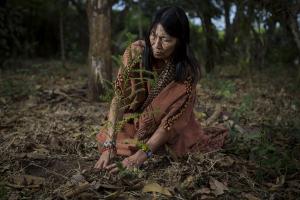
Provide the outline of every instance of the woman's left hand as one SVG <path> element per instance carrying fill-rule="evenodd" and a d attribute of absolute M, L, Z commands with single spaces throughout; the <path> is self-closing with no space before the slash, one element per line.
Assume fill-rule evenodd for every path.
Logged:
<path fill-rule="evenodd" d="M 123 167 L 127 169 L 131 169 L 140 167 L 147 159 L 146 153 L 141 150 L 139 150 L 134 154 L 124 159 L 122 162 Z M 108 173 L 116 173 L 120 170 L 119 169 L 116 163 L 109 165 L 105 168 L 110 172 Z"/>

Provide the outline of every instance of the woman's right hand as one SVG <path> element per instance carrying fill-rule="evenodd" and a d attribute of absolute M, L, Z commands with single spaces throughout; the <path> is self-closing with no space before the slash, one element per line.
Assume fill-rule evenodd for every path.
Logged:
<path fill-rule="evenodd" d="M 111 158 L 114 158 L 116 154 L 114 150 L 110 149 L 105 151 L 101 154 L 101 155 L 99 159 L 95 165 L 94 168 L 99 169 L 104 169 L 109 165 L 111 160 L 113 159 Z"/>

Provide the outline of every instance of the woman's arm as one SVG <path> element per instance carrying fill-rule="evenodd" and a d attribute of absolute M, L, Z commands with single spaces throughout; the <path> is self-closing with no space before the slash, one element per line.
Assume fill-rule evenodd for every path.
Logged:
<path fill-rule="evenodd" d="M 162 127 L 159 127 L 150 138 L 147 142 L 146 144 L 149 146 L 152 152 L 155 152 L 162 146 L 170 139 L 170 134 L 168 134 L 168 131 Z"/>
<path fill-rule="evenodd" d="M 162 127 L 159 127 L 150 138 L 147 143 L 147 144 L 152 152 L 155 152 L 170 139 L 170 134 L 167 133 L 169 132 Z M 139 166 L 143 164 L 147 159 L 147 156 L 145 152 L 141 150 L 138 150 L 136 153 L 131 156 L 128 157 L 123 160 L 122 163 L 124 167 L 129 168 Z M 109 165 L 105 168 L 111 172 L 112 173 L 118 172 L 119 169 L 118 168 L 116 164 L 115 163 L 110 165 Z"/>
<path fill-rule="evenodd" d="M 120 97 L 117 95 L 115 95 L 111 102 L 111 103 L 108 116 L 109 127 L 108 128 L 108 136 L 107 140 L 116 141 L 117 134 L 116 129 L 117 129 L 117 125 L 118 121 L 122 119 L 124 114 L 124 109 L 122 109 L 121 102 L 121 97 Z"/>

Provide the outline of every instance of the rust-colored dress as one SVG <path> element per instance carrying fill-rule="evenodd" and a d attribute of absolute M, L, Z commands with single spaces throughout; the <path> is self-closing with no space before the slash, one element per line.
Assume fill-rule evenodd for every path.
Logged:
<path fill-rule="evenodd" d="M 116 141 L 117 153 L 119 155 L 129 156 L 133 154 L 138 150 L 135 147 L 135 140 L 141 140 L 146 141 L 155 131 L 164 131 L 165 134 L 170 134 L 169 140 L 166 145 L 173 156 L 181 156 L 189 152 L 198 151 L 206 152 L 221 148 L 228 133 L 228 130 L 222 127 L 215 127 L 213 132 L 205 132 L 196 119 L 193 110 L 196 97 L 196 86 L 187 80 L 183 82 L 171 81 L 167 86 L 163 88 L 147 107 L 140 111 L 136 120 L 130 120 L 123 125 L 121 130 L 118 132 Z M 123 62 L 125 69 L 119 70 L 116 82 L 116 89 L 121 91 L 127 102 L 127 107 L 124 116 L 131 115 L 138 112 L 145 101 L 152 87 L 149 79 L 146 79 L 144 74 L 140 70 L 135 70 L 126 75 L 127 79 L 124 78 L 125 71 L 129 69 L 143 69 L 140 60 L 142 52 L 144 48 L 144 41 L 140 40 L 131 44 L 126 50 L 123 56 Z M 107 138 L 106 130 L 104 127 L 97 136 L 97 140 L 101 145 Z M 158 65 L 153 67 L 153 71 L 160 75 L 162 68 Z"/>

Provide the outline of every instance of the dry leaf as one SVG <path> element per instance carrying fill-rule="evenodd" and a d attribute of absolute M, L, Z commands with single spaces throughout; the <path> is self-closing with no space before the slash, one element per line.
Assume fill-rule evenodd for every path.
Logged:
<path fill-rule="evenodd" d="M 62 192 L 61 197 L 62 197 L 66 199 L 77 195 L 83 192 L 84 192 L 90 188 L 90 184 L 88 182 L 84 181 L 85 182 L 79 182 L 78 185 L 68 188 L 67 188 Z"/>
<path fill-rule="evenodd" d="M 34 151 L 26 154 L 27 157 L 33 159 L 41 159 L 39 160 L 46 159 L 48 157 L 49 153 L 49 151 L 45 149 L 37 149 Z"/>
<path fill-rule="evenodd" d="M 191 176 L 189 176 L 181 183 L 181 187 L 185 188 L 189 188 L 192 187 L 195 181 L 195 177 L 190 175 Z"/>
<path fill-rule="evenodd" d="M 244 197 L 248 200 L 261 200 L 252 194 L 250 193 L 244 193 L 242 194 L 243 196 Z"/>
<path fill-rule="evenodd" d="M 211 196 L 205 195 L 203 195 L 202 194 L 201 199 L 211 199 Z"/>
<path fill-rule="evenodd" d="M 154 192 L 166 195 L 166 196 L 170 196 L 171 197 L 172 195 L 168 189 L 159 185 L 160 184 L 154 183 L 151 183 L 147 184 L 143 187 L 142 192 L 146 193 L 147 192 Z"/>
<path fill-rule="evenodd" d="M 228 167 L 233 165 L 235 161 L 229 156 L 227 156 L 222 159 L 221 160 L 219 163 L 220 166 L 223 167 Z"/>
<path fill-rule="evenodd" d="M 199 191 L 200 194 L 208 194 L 212 191 L 208 188 L 206 186 L 205 188 L 201 188 Z"/>
<path fill-rule="evenodd" d="M 207 195 L 205 194 L 210 194 L 211 192 L 211 190 L 209 188 L 205 187 L 203 188 L 202 188 L 198 190 L 192 194 L 191 199 L 195 199 L 199 196 L 201 195 L 201 197 Z"/>
<path fill-rule="evenodd" d="M 8 186 L 16 188 L 25 188 L 23 187 L 30 188 L 38 188 L 44 184 L 45 183 L 45 179 L 41 177 L 39 177 L 28 175 L 16 175 L 18 176 L 13 176 L 9 179 L 9 183 L 7 183 Z"/>
<path fill-rule="evenodd" d="M 101 188 L 114 190 L 118 190 L 122 189 L 122 187 L 114 185 L 106 184 L 104 184 L 99 181 L 97 182 L 95 181 L 90 184 L 93 189 L 98 190 Z"/>
<path fill-rule="evenodd" d="M 210 184 L 210 188 L 212 189 L 214 194 L 217 196 L 222 195 L 220 194 L 224 194 L 224 190 L 228 190 L 227 186 L 217 180 L 212 177 L 210 177 L 209 184 Z"/>
<path fill-rule="evenodd" d="M 276 182 L 276 184 L 272 184 L 271 188 L 269 189 L 272 191 L 274 191 L 283 186 L 285 182 L 285 176 L 283 175 L 279 177 L 277 177 Z"/>

